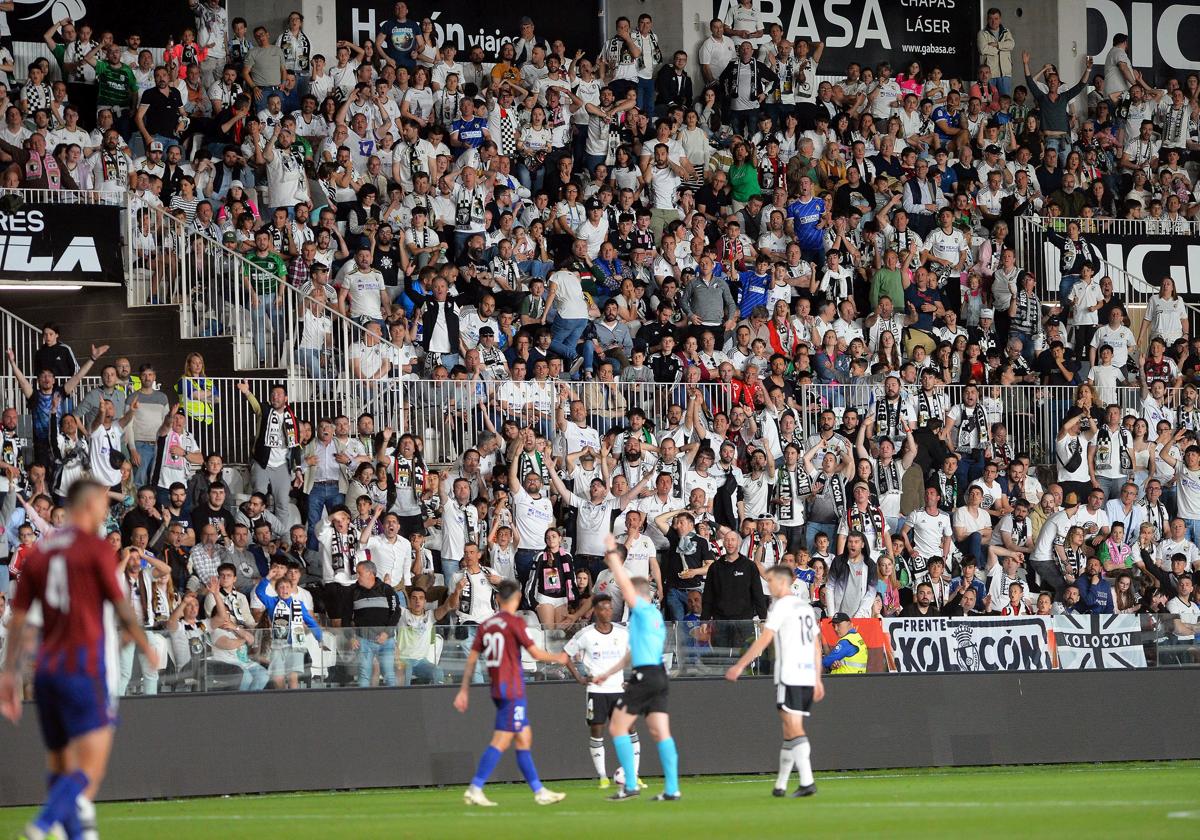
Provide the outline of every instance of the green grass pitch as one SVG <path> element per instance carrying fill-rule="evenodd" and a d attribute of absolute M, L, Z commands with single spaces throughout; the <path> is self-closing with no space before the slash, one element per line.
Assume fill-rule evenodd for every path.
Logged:
<path fill-rule="evenodd" d="M 818 795 L 801 800 L 771 798 L 773 775 L 682 778 L 683 801 L 671 803 L 649 801 L 662 782 L 654 778 L 641 798 L 623 803 L 607 803 L 594 782 L 557 782 L 549 786 L 569 793 L 566 800 L 555 806 L 537 807 L 525 785 L 494 784 L 486 792 L 500 807 L 486 809 L 468 808 L 461 803 L 462 788 L 399 789 L 250 796 L 100 804 L 99 825 L 104 840 L 210 840 L 214 837 L 373 840 L 456 838 L 614 838 L 634 829 L 638 836 L 668 839 L 812 837 L 847 838 L 958 836 L 1028 840 L 1033 837 L 1105 837 L 1168 838 L 1200 837 L 1200 761 L 1176 762 L 817 773 Z M 0 838 L 15 837 L 34 809 L 0 809 Z"/>

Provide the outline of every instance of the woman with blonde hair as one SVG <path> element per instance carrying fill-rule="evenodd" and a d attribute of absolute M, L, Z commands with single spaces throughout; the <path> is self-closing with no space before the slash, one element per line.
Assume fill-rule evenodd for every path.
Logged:
<path fill-rule="evenodd" d="M 191 352 L 185 359 L 183 375 L 174 387 L 185 414 L 188 418 L 209 425 L 213 424 L 213 409 L 219 398 L 215 381 L 206 375 L 204 358 L 199 352 Z"/>

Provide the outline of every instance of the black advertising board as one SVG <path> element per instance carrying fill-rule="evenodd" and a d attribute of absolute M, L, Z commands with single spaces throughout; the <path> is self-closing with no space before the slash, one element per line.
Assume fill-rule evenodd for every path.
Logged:
<path fill-rule="evenodd" d="M 1184 78 L 1188 73 L 1200 71 L 1200 4 L 1177 2 L 1147 2 L 1143 0 L 1087 0 L 1087 52 L 1096 58 L 1096 64 L 1102 66 L 1115 34 L 1126 34 L 1129 38 L 1128 54 L 1133 66 L 1141 71 L 1151 83 L 1161 86 L 1170 78 Z"/>
<path fill-rule="evenodd" d="M 850 61 L 872 66 L 887 60 L 898 73 L 908 61 L 920 60 L 925 71 L 937 63 L 946 77 L 974 78 L 977 67 L 975 56 L 976 35 L 980 27 L 980 8 L 978 0 L 755 0 L 753 5 L 761 14 L 764 25 L 779 23 L 787 40 L 799 38 L 826 44 L 819 71 L 821 75 L 838 75 Z M 728 12 L 739 4 L 736 0 L 713 0 L 714 17 L 725 19 Z"/>
<path fill-rule="evenodd" d="M 0 280 L 9 283 L 17 282 L 98 285 L 120 285 L 124 282 L 121 252 L 120 208 L 106 205 L 80 204 L 5 203 L 0 206 Z"/>

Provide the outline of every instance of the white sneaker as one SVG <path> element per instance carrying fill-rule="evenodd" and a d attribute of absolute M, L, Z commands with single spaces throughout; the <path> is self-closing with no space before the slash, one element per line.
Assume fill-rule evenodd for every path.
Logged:
<path fill-rule="evenodd" d="M 565 799 L 566 795 L 565 793 L 553 791 L 547 788 L 543 788 L 534 794 L 534 800 L 537 805 L 549 805 L 557 803 Z"/>
<path fill-rule="evenodd" d="M 469 786 L 464 793 L 463 798 L 465 804 L 484 807 L 494 807 L 498 804 L 487 798 L 481 789 L 474 786 Z"/>

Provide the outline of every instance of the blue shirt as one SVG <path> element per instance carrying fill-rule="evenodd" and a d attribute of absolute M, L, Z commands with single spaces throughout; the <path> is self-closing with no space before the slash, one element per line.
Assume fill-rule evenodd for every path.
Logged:
<path fill-rule="evenodd" d="M 753 271 L 748 270 L 740 273 L 740 290 L 739 301 L 741 318 L 748 318 L 754 307 L 759 306 L 767 307 L 767 292 L 772 283 L 771 274 L 759 275 Z"/>
<path fill-rule="evenodd" d="M 379 32 L 387 38 L 384 49 L 388 56 L 401 65 L 410 69 L 414 67 L 415 62 L 410 53 L 414 48 L 418 31 L 417 24 L 411 19 L 400 21 L 390 17 L 380 25 Z"/>
<path fill-rule="evenodd" d="M 475 148 L 480 148 L 484 139 L 483 132 L 487 125 L 486 120 L 479 117 L 474 117 L 470 120 L 456 119 L 451 126 L 451 132 L 458 132 L 460 141 L 466 145 Z"/>
<path fill-rule="evenodd" d="M 797 240 L 802 249 L 809 250 L 823 250 L 824 242 L 824 232 L 817 226 L 825 214 L 826 208 L 824 200 L 815 197 L 805 201 L 794 201 L 787 207 L 787 217 L 793 220 Z"/>
<path fill-rule="evenodd" d="M 938 126 L 938 122 L 944 120 L 949 128 L 961 128 L 962 114 L 961 109 L 952 116 L 944 106 L 939 106 L 933 110 L 932 116 L 935 126 L 935 130 L 939 138 L 944 142 L 950 140 L 950 135 L 945 134 Z"/>
<path fill-rule="evenodd" d="M 649 601 L 639 597 L 630 607 L 630 614 L 628 623 L 631 663 L 632 667 L 661 666 L 663 662 L 663 654 L 666 638 L 666 628 L 660 611 Z"/>

